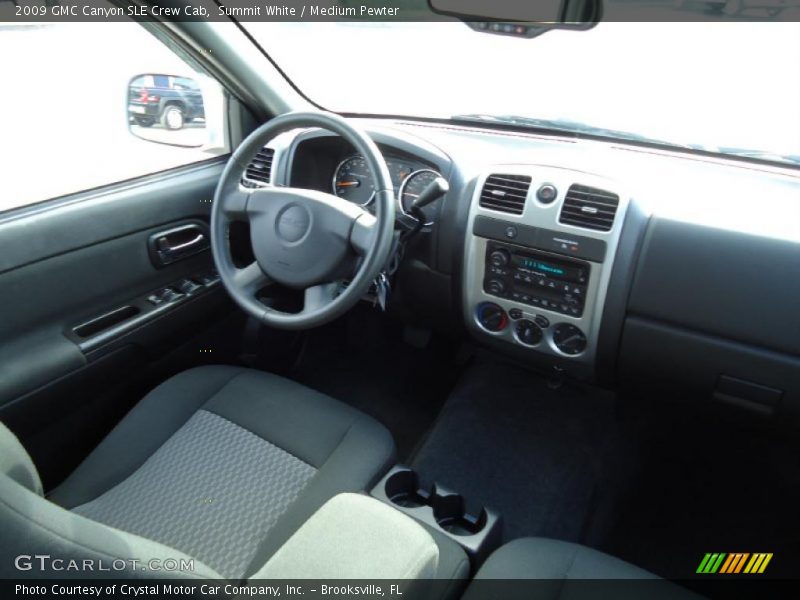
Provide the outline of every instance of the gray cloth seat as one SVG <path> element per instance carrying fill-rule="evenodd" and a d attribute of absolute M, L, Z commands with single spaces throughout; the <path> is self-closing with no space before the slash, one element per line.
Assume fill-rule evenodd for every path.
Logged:
<path fill-rule="evenodd" d="M 213 366 L 188 370 L 168 380 L 149 393 L 46 500 L 36 495 L 36 485 L 24 487 L 20 482 L 34 481 L 23 474 L 20 461 L 15 461 L 13 477 L 0 475 L 0 524 L 26 541 L 17 548 L 8 548 L 10 555 L 59 552 L 66 559 L 100 556 L 143 559 L 155 554 L 193 557 L 200 565 L 198 574 L 237 579 L 252 575 L 323 504 L 338 493 L 367 490 L 394 461 L 394 444 L 388 431 L 374 420 L 344 404 L 282 377 L 237 367 Z M 65 539 L 79 532 L 80 540 Z M 135 556 L 140 549 L 146 556 Z"/>
<path fill-rule="evenodd" d="M 464 595 L 462 600 L 476 600 L 488 598 L 502 598 L 510 600 L 567 600 L 606 597 L 620 598 L 691 599 L 698 599 L 698 596 L 668 581 L 617 558 L 581 545 L 547 538 L 520 538 L 507 543 L 492 553 L 481 567 Z"/>

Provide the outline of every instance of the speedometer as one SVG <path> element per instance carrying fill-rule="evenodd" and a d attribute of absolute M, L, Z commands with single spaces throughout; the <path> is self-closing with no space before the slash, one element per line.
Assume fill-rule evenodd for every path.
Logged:
<path fill-rule="evenodd" d="M 438 172 L 430 169 L 421 169 L 410 174 L 401 185 L 399 192 L 400 207 L 403 213 L 413 218 L 410 212 L 410 208 L 422 192 L 432 181 L 441 176 Z M 425 219 L 424 225 L 432 225 L 435 216 L 438 212 L 438 206 L 440 199 L 422 209 Z"/>
<path fill-rule="evenodd" d="M 333 181 L 333 190 L 334 194 L 351 202 L 364 206 L 370 204 L 374 197 L 375 192 L 371 173 L 363 156 L 355 155 L 341 161 L 335 171 Z"/>

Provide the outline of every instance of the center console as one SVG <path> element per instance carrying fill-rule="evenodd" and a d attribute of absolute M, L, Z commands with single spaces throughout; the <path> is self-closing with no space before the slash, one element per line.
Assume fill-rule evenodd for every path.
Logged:
<path fill-rule="evenodd" d="M 430 529 L 447 537 L 462 547 L 474 565 L 480 565 L 490 553 L 499 546 L 502 539 L 502 521 L 500 515 L 487 507 L 474 507 L 470 510 L 464 497 L 460 494 L 434 482 L 422 482 L 416 471 L 398 464 L 390 470 L 376 485 L 371 492 L 372 496 L 424 524 Z"/>
<path fill-rule="evenodd" d="M 562 365 L 590 366 L 594 363 L 601 317 L 628 199 L 617 183 L 595 175 L 547 166 L 525 165 L 497 166 L 480 177 L 471 201 L 464 255 L 463 309 L 470 332 L 481 340 Z"/>

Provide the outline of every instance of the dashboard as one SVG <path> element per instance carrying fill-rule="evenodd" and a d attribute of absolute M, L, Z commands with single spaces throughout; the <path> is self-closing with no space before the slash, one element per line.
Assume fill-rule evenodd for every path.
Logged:
<path fill-rule="evenodd" d="M 390 311 L 412 326 L 439 330 L 540 369 L 603 384 L 662 382 L 661 392 L 676 386 L 715 402 L 735 404 L 757 412 L 794 411 L 800 419 L 800 243 L 800 172 L 788 168 L 656 149 L 610 141 L 586 140 L 465 125 L 383 119 L 354 119 L 373 138 L 386 159 L 396 191 L 398 228 L 414 226 L 406 205 L 439 173 L 449 182 L 450 191 L 430 207 L 424 228 L 407 250 L 396 276 Z M 341 138 L 318 129 L 284 133 L 268 145 L 273 157 L 272 182 L 330 192 L 369 209 L 372 193 L 364 161 Z"/>

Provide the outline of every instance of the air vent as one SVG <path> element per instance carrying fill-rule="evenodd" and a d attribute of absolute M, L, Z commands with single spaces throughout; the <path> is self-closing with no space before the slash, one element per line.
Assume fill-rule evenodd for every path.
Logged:
<path fill-rule="evenodd" d="M 247 187 L 260 187 L 269 184 L 272 165 L 275 150 L 264 147 L 261 151 L 260 150 L 249 164 L 242 180 L 242 184 Z"/>
<path fill-rule="evenodd" d="M 619 201 L 619 196 L 613 193 L 584 185 L 574 184 L 568 190 L 562 207 L 559 219 L 561 223 L 602 231 L 611 231 Z"/>
<path fill-rule="evenodd" d="M 487 177 L 482 190 L 479 203 L 481 207 L 485 208 L 518 215 L 523 213 L 525 202 L 531 182 L 531 176 L 504 174 L 494 174 Z"/>

